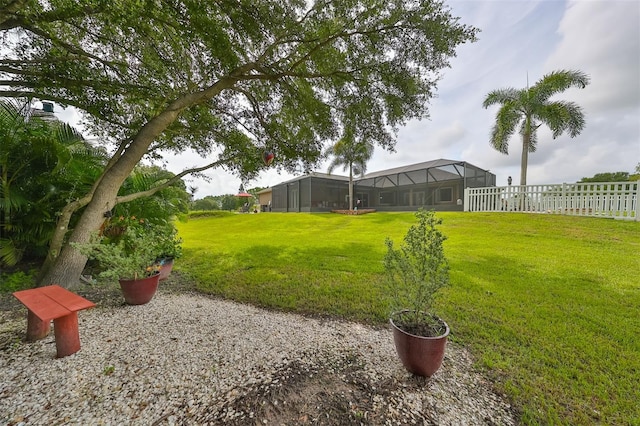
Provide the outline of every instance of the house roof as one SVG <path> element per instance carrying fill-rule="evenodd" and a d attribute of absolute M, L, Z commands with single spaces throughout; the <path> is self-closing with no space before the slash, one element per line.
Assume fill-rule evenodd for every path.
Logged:
<path fill-rule="evenodd" d="M 346 176 L 339 175 L 329 174 L 318 172 L 312 172 L 307 174 L 297 177 L 281 183 L 282 184 L 286 184 L 291 183 L 310 177 L 329 179 L 336 180 L 340 180 L 347 181 L 350 179 Z"/>
<path fill-rule="evenodd" d="M 366 174 L 362 177 L 359 180 L 401 173 L 438 167 L 467 164 L 471 166 L 471 164 L 461 161 L 445 159 L 438 159 L 429 161 L 383 170 Z"/>
<path fill-rule="evenodd" d="M 369 185 L 375 185 L 381 187 L 387 187 L 410 184 L 423 183 L 427 181 L 445 181 L 462 178 L 466 173 L 465 169 L 472 168 L 478 170 L 487 171 L 465 161 L 445 159 L 438 159 L 369 173 L 354 179 L 354 184 Z M 350 179 L 346 176 L 336 175 L 317 172 L 312 172 L 278 184 L 279 185 L 289 184 L 310 177 L 346 181 Z M 427 173 L 410 173 L 425 171 Z"/>

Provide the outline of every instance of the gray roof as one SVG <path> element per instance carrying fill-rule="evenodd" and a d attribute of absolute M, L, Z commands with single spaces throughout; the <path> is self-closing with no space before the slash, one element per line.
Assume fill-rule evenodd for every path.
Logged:
<path fill-rule="evenodd" d="M 427 181 L 444 181 L 461 178 L 465 173 L 465 168 L 474 168 L 478 170 L 487 171 L 476 166 L 464 161 L 445 159 L 438 159 L 429 161 L 368 173 L 361 177 L 354 177 L 354 183 L 368 185 L 374 182 L 382 187 L 391 186 L 404 185 L 410 183 L 423 183 Z M 346 176 L 314 172 L 311 173 L 303 175 L 281 183 L 277 185 L 287 184 L 302 180 L 308 177 L 312 177 L 345 181 L 350 179 Z M 412 173 L 410 177 L 402 174 L 412 172 L 423 171 L 427 171 L 424 175 L 420 174 Z M 402 175 L 398 177 L 399 182 L 395 182 L 393 175 Z"/>
<path fill-rule="evenodd" d="M 366 179 L 383 176 L 401 173 L 432 168 L 445 166 L 452 165 L 458 165 L 467 164 L 470 166 L 472 165 L 463 161 L 459 161 L 444 159 L 438 159 L 409 165 L 379 171 L 365 174 L 364 176 L 359 179 Z"/>
<path fill-rule="evenodd" d="M 281 183 L 279 184 L 286 184 L 294 182 L 310 177 L 329 179 L 336 180 L 340 180 L 347 181 L 350 179 L 346 176 L 339 175 L 329 174 L 318 172 L 312 172 L 307 174 L 306 174 Z"/>

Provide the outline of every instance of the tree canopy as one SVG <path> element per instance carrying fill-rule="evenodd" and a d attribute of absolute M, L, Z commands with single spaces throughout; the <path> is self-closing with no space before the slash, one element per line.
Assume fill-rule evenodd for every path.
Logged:
<path fill-rule="evenodd" d="M 477 29 L 461 24 L 441 0 L 421 1 L 387 0 L 267 1 L 141 0 L 121 1 L 99 0 L 15 0 L 0 6 L 0 35 L 5 47 L 0 53 L 0 97 L 38 99 L 74 106 L 84 113 L 87 129 L 102 141 L 111 141 L 116 149 L 90 191 L 64 208 L 49 252 L 56 264 L 43 282 L 63 282 L 78 274 L 86 259 L 68 246 L 61 250 L 63 240 L 82 243 L 100 226 L 104 212 L 134 196 L 118 196 L 119 188 L 144 155 L 159 156 L 164 151 L 181 152 L 190 148 L 206 159 L 206 163 L 175 175 L 175 179 L 216 166 L 224 167 L 247 180 L 264 167 L 260 156 L 265 149 L 276 153 L 276 167 L 292 170 L 302 162 L 308 168 L 320 159 L 323 145 L 349 130 L 355 137 L 392 149 L 397 128 L 410 119 L 428 117 L 428 101 L 434 94 L 438 79 L 458 45 L 475 40 Z M 69 217 L 82 208 L 82 215 L 70 236 L 66 236 Z"/>
<path fill-rule="evenodd" d="M 234 158 L 224 166 L 249 175 L 260 164 L 256 147 L 276 151 L 279 166 L 293 168 L 298 160 L 313 162 L 319 157 L 324 141 L 337 139 L 343 125 L 350 127 L 357 137 L 365 137 L 387 148 L 393 145 L 393 130 L 408 119 L 424 117 L 440 73 L 458 44 L 475 39 L 476 29 L 459 24 L 440 1 L 267 1 L 213 2 L 193 0 L 115 2 L 100 0 L 78 2 L 21 0 L 0 8 L 0 31 L 10 50 L 0 55 L 1 96 L 27 96 L 72 105 L 90 114 L 87 118 L 93 133 L 110 136 L 114 142 L 128 142 L 144 133 L 153 138 L 149 151 L 193 149 L 205 156 L 222 151 L 224 158 Z M 161 124 L 159 117 L 170 118 Z"/>
<path fill-rule="evenodd" d="M 601 173 L 597 173 L 592 177 L 584 177 L 578 182 L 625 182 L 631 180 L 629 179 L 630 175 L 629 172 L 605 172 Z"/>

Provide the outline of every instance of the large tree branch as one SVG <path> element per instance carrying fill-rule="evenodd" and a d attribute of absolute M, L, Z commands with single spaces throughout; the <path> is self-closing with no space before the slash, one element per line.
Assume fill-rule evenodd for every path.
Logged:
<path fill-rule="evenodd" d="M 126 123 L 119 122 L 109 118 L 100 113 L 97 109 L 93 109 L 85 103 L 74 99 L 49 94 L 41 93 L 34 91 L 8 90 L 0 90 L 0 97 L 13 98 L 34 98 L 56 102 L 64 106 L 68 106 L 69 105 L 74 106 L 83 111 L 85 111 L 98 118 L 108 123 L 121 127 L 121 128 L 132 129 L 133 127 Z"/>
<path fill-rule="evenodd" d="M 211 168 L 216 167 L 232 162 L 236 157 L 230 157 L 221 159 L 207 165 L 200 167 L 185 170 L 169 179 L 161 184 L 148 190 L 117 197 L 115 203 L 116 205 L 122 203 L 128 202 L 140 198 L 150 196 L 163 189 L 166 188 L 183 177 L 189 174 L 198 173 Z"/>
<path fill-rule="evenodd" d="M 16 16 L 16 12 L 24 8 L 30 0 L 13 0 L 8 3 L 0 8 L 0 30 L 9 29 L 14 28 L 12 23 L 17 22 Z"/>
<path fill-rule="evenodd" d="M 50 34 L 42 29 L 27 23 L 22 23 L 19 27 L 52 42 L 53 44 L 57 45 L 66 51 L 72 54 L 90 59 L 102 64 L 118 74 L 119 74 L 118 66 L 126 66 L 126 63 L 120 63 L 112 61 L 108 61 L 85 50 L 64 41 Z"/>
<path fill-rule="evenodd" d="M 73 87 L 88 87 L 97 90 L 107 90 L 112 93 L 125 93 L 132 90 L 154 90 L 148 86 L 134 85 L 126 83 L 113 81 L 109 79 L 99 80 L 91 80 L 87 79 L 79 80 L 67 78 L 62 78 L 59 76 L 53 77 L 45 73 L 38 72 L 28 69 L 15 68 L 4 65 L 0 65 L 0 72 L 4 72 L 10 74 L 33 77 L 37 80 L 50 79 L 54 83 L 66 88 Z M 35 82 L 18 80 L 1 80 L 0 84 L 10 86 L 38 87 Z"/>
<path fill-rule="evenodd" d="M 74 18 L 91 15 L 99 12 L 98 10 L 88 6 L 82 7 L 60 8 L 39 12 L 37 16 L 37 22 L 42 23 L 50 23 L 58 21 L 65 21 Z M 0 9 L 0 30 L 8 30 L 24 26 L 27 21 L 26 17 L 15 13 L 19 10 L 24 9 L 29 0 L 15 0 Z"/>

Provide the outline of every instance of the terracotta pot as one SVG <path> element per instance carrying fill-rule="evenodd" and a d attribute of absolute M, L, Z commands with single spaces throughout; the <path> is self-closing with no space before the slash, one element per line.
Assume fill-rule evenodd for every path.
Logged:
<path fill-rule="evenodd" d="M 123 279 L 119 280 L 120 286 L 126 303 L 132 305 L 139 305 L 148 303 L 152 299 L 156 292 L 158 287 L 160 274 L 158 273 L 150 277 L 133 280 L 125 280 Z"/>
<path fill-rule="evenodd" d="M 160 276 L 159 280 L 164 280 L 168 278 L 172 270 L 174 259 L 172 258 L 162 258 L 164 259 L 160 259 L 157 263 L 159 265 L 160 269 Z"/>
<path fill-rule="evenodd" d="M 402 330 L 395 325 L 392 318 L 389 319 L 393 330 L 393 334 L 396 350 L 403 365 L 408 371 L 416 375 L 430 377 L 439 369 L 443 361 L 447 340 L 450 330 L 446 323 L 442 321 L 446 328 L 443 335 L 435 337 L 425 337 L 413 335 Z"/>

